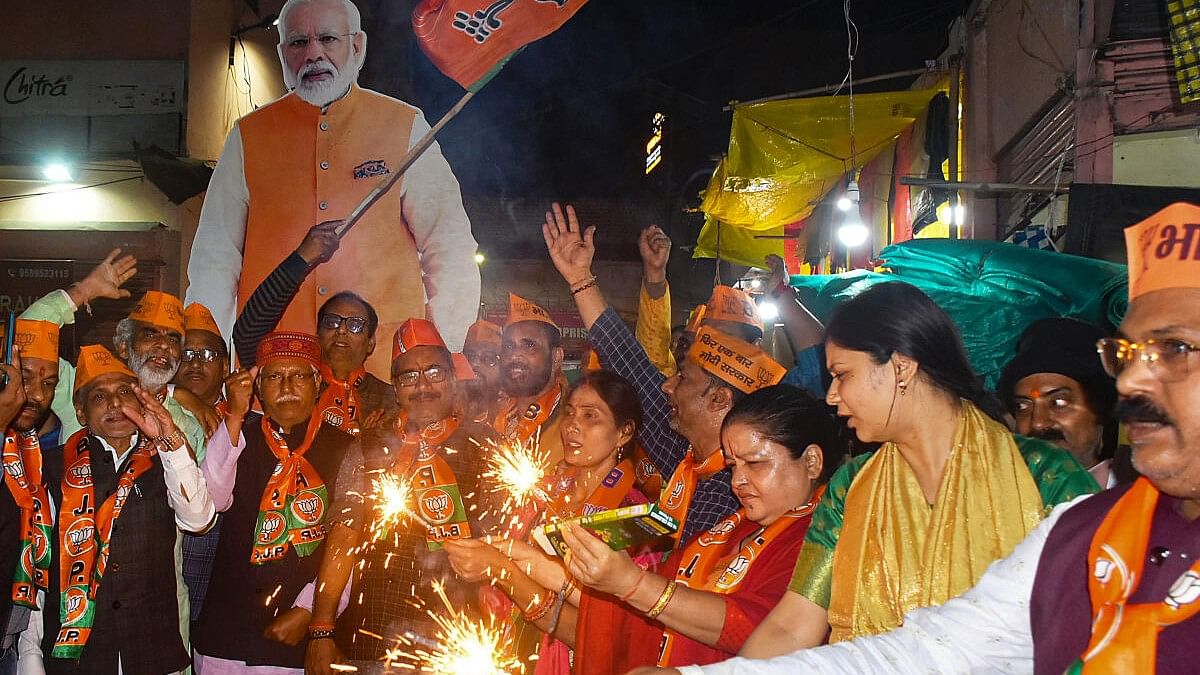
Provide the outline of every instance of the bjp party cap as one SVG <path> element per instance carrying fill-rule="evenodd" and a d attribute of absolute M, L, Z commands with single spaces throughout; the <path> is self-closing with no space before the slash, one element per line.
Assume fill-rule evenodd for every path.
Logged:
<path fill-rule="evenodd" d="M 77 365 L 73 392 L 77 392 L 89 383 L 103 375 L 114 373 L 124 375 L 136 380 L 134 373 L 116 356 L 102 345 L 88 345 L 81 348 Z"/>
<path fill-rule="evenodd" d="M 20 357 L 25 358 L 34 358 L 57 363 L 59 356 L 59 326 L 53 323 L 39 320 L 17 319 L 15 325 L 14 345 L 20 346 Z M 7 327 L 0 322 L 0 340 L 5 339 Z"/>
<path fill-rule="evenodd" d="M 451 354 L 456 380 L 461 381 L 465 381 L 477 379 L 477 375 L 466 356 L 458 351 Z"/>
<path fill-rule="evenodd" d="M 537 321 L 558 327 L 547 311 L 537 305 L 514 294 L 509 293 L 509 315 L 505 326 L 525 321 Z"/>
<path fill-rule="evenodd" d="M 490 345 L 497 349 L 501 348 L 502 340 L 502 328 L 496 324 L 485 320 L 479 320 L 470 326 L 467 333 L 465 341 L 465 346 L 484 345 Z"/>
<path fill-rule="evenodd" d="M 175 295 L 152 290 L 147 292 L 138 302 L 128 317 L 133 320 L 165 329 L 174 330 L 183 335 L 185 330 L 183 303 Z"/>
<path fill-rule="evenodd" d="M 315 367 L 319 368 L 321 364 L 321 347 L 315 335 L 305 333 L 279 331 L 268 334 L 259 344 L 256 356 L 256 362 L 259 367 L 273 360 L 283 358 L 298 358 L 309 362 Z"/>
<path fill-rule="evenodd" d="M 435 325 L 431 322 L 424 319 L 410 318 L 400 325 L 394 334 L 392 354 L 393 361 L 401 355 L 419 346 L 431 346 L 446 349 L 446 345 Z"/>
<path fill-rule="evenodd" d="M 715 287 L 707 305 L 706 311 L 703 319 L 710 321 L 723 321 L 740 323 L 757 328 L 761 335 L 764 326 L 758 315 L 754 301 L 747 293 L 731 287 L 719 285 Z"/>
<path fill-rule="evenodd" d="M 184 322 L 185 332 L 189 332 L 199 330 L 207 331 L 221 338 L 221 332 L 212 315 L 208 308 L 201 304 L 197 303 L 192 303 L 185 308 L 184 313 Z"/>
<path fill-rule="evenodd" d="M 1200 207 L 1178 201 L 1139 223 L 1125 229 L 1128 261 L 1129 297 L 1131 301 L 1140 296 L 1153 291 L 1170 288 L 1200 288 Z"/>
<path fill-rule="evenodd" d="M 779 382 L 786 373 L 786 369 L 772 359 L 760 349 L 744 341 L 709 327 L 702 327 L 688 353 L 689 358 L 693 359 L 705 370 L 731 386 L 747 394 Z"/>

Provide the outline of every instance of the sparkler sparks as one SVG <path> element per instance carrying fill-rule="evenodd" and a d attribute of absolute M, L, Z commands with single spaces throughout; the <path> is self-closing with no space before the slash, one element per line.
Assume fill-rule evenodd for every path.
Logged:
<path fill-rule="evenodd" d="M 542 451 L 538 443 L 526 444 L 499 444 L 487 454 L 487 470 L 481 475 L 492 482 L 496 491 L 505 493 L 504 511 L 510 512 L 530 501 L 535 499 L 547 504 L 550 500 L 544 488 L 544 483 L 553 468 L 549 453 Z"/>
<path fill-rule="evenodd" d="M 433 526 L 414 508 L 415 494 L 411 482 L 405 478 L 389 472 L 384 472 L 372 481 L 372 490 L 370 498 L 375 505 L 376 518 L 371 530 L 375 539 L 382 538 L 391 529 L 411 518 L 418 521 L 428 528 Z"/>
<path fill-rule="evenodd" d="M 447 596 L 443 584 L 434 582 L 433 589 L 445 607 L 445 614 L 427 611 L 437 625 L 436 642 L 406 636 L 402 641 L 414 647 L 413 652 L 405 652 L 400 648 L 389 650 L 385 658 L 388 666 L 399 660 L 411 660 L 418 671 L 443 675 L 456 675 L 463 673 L 486 675 L 510 675 L 523 672 L 522 662 L 505 649 L 509 642 L 505 637 L 503 629 L 490 621 L 474 620 L 455 610 Z"/>

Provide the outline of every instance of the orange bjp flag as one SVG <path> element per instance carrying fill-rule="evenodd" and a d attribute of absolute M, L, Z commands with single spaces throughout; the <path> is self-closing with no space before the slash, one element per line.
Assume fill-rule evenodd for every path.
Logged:
<path fill-rule="evenodd" d="M 475 92 L 482 88 L 503 66 L 508 60 L 526 45 L 545 37 L 559 28 L 586 4 L 587 0 L 422 0 L 413 12 L 412 23 L 420 47 L 439 69 L 466 89 Z"/>

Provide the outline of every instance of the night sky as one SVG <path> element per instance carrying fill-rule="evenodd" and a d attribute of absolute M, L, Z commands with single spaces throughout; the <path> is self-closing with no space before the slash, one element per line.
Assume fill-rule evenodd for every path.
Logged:
<path fill-rule="evenodd" d="M 846 71 L 846 33 L 838 0 L 741 0 L 722 2 L 671 0 L 593 0 L 563 28 L 517 55 L 440 136 L 442 148 L 460 180 L 464 197 L 598 199 L 661 197 L 674 207 L 691 201 L 727 145 L 731 113 L 721 110 L 730 100 L 744 100 L 840 82 Z M 359 0 L 370 42 L 360 83 L 419 105 L 433 123 L 464 92 L 437 70 L 416 47 L 409 22 L 413 0 Z M 918 67 L 944 50 L 949 23 L 965 9 L 966 1 L 932 2 L 925 0 L 855 0 L 850 12 L 861 33 L 854 74 L 861 77 Z M 652 181 L 643 176 L 643 154 L 652 114 L 659 109 L 668 114 L 666 156 L 669 167 Z M 910 79 L 877 84 L 874 90 L 907 88 Z M 477 222 L 477 239 L 487 245 L 487 226 Z"/>

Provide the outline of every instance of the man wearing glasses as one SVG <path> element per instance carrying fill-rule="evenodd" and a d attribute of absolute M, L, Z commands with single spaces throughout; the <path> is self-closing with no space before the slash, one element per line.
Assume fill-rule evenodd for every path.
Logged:
<path fill-rule="evenodd" d="M 1134 467 L 1142 476 L 1132 483 L 1056 507 L 1009 556 L 994 563 L 973 589 L 941 606 L 911 611 L 900 628 L 891 632 L 760 661 L 737 659 L 709 666 L 682 668 L 682 673 L 745 673 L 870 672 L 906 673 L 1031 672 L 1040 675 L 1071 673 L 1196 673 L 1195 646 L 1200 643 L 1200 423 L 1200 207 L 1177 202 L 1126 231 L 1130 303 L 1117 338 L 1100 339 L 1098 348 L 1104 369 L 1117 380 L 1117 417 L 1128 425 Z"/>
<path fill-rule="evenodd" d="M 349 433 L 355 434 L 365 427 L 393 417 L 397 410 L 393 387 L 366 370 L 366 361 L 375 350 L 380 319 L 374 307 L 358 294 L 341 290 L 321 305 L 316 314 L 316 333 L 321 349 L 322 360 L 320 365 L 323 387 L 317 406 L 327 422 Z M 248 301 L 233 330 L 235 348 L 242 369 L 255 365 L 255 353 L 264 335 L 275 330 L 285 309 L 294 299 L 304 280 L 333 255 L 339 243 L 332 230 L 338 221 L 329 221 L 312 227 L 296 250 L 288 256 L 254 292 Z"/>
<path fill-rule="evenodd" d="M 176 386 L 189 392 L 197 398 L 199 404 L 213 410 L 219 421 L 227 414 L 223 385 L 225 377 L 229 374 L 229 353 L 217 326 L 208 309 L 198 303 L 192 303 L 184 309 L 184 341 L 181 363 L 174 381 Z"/>
<path fill-rule="evenodd" d="M 465 418 L 457 406 L 457 380 L 451 354 L 433 324 L 425 319 L 409 319 L 398 328 L 392 344 L 392 376 L 400 413 L 381 439 L 369 440 L 372 434 L 364 434 L 363 450 L 371 479 L 389 472 L 412 485 L 413 508 L 425 522 L 410 521 L 385 528 L 335 527 L 330 533 L 310 621 L 290 621 L 290 616 L 276 623 L 281 637 L 303 638 L 303 627 L 308 626 L 308 671 L 320 673 L 345 659 L 361 673 L 384 672 L 383 658 L 402 636 L 422 647 L 435 638 L 437 628 L 426 612 L 442 606 L 433 590 L 433 583 L 444 584 L 449 600 L 460 611 L 474 604 L 477 589 L 457 580 L 442 549 L 442 541 L 490 535 L 488 522 L 496 519 L 486 501 L 490 491 L 480 485 L 484 453 L 496 438 L 490 427 Z M 354 599 L 339 620 L 336 613 L 352 568 L 356 570 L 349 597 Z"/>
<path fill-rule="evenodd" d="M 477 378 L 462 385 L 476 388 L 485 408 L 481 416 L 481 420 L 489 422 L 497 415 L 501 388 L 500 366 L 503 329 L 494 323 L 481 319 L 470 326 L 463 349 L 463 354 L 475 372 Z"/>
<path fill-rule="evenodd" d="M 240 119 L 231 131 L 208 188 L 190 258 L 187 300 L 201 302 L 211 309 L 226 338 L 249 297 L 314 223 L 346 216 L 377 183 L 398 168 L 404 155 L 430 128 L 420 111 L 407 104 L 356 85 L 368 41 L 361 28 L 359 12 L 350 0 L 289 0 L 279 12 L 279 51 L 285 80 L 292 92 Z M 310 331 L 317 308 L 339 290 L 351 287 L 374 304 L 383 318 L 384 335 L 390 335 L 406 317 L 430 317 L 438 325 L 452 350 L 459 350 L 479 305 L 480 275 L 474 256 L 477 249 L 455 177 L 436 143 L 406 172 L 401 182 L 370 209 L 347 236 L 345 250 L 303 282 L 282 317 L 281 329 Z M 368 368 L 385 378 L 389 364 L 386 352 L 371 358 Z"/>

